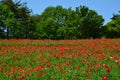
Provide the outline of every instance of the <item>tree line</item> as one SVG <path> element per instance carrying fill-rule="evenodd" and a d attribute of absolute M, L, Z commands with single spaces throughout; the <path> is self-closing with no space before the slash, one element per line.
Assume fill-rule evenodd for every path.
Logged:
<path fill-rule="evenodd" d="M 73 8 L 63 8 L 63 7 L 59 5 L 55 7 L 50 6 L 45 9 L 41 14 L 37 14 L 35 15 L 31 14 L 32 12 L 32 10 L 27 7 L 26 3 L 21 3 L 21 1 L 5 0 L 1 0 L 0 3 L 0 38 L 5 38 L 9 39 L 12 38 L 16 38 L 37 39 L 78 39 L 97 38 L 102 38 L 100 37 L 109 38 L 119 38 L 120 36 L 120 12 L 117 14 L 113 14 L 111 21 L 104 25 L 103 26 L 104 20 L 105 19 L 94 10 L 89 9 L 87 6 L 79 6 L 74 10 L 71 9 Z"/>

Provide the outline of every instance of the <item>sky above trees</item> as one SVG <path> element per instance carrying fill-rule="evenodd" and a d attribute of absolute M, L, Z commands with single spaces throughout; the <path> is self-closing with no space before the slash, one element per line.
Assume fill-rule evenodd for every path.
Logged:
<path fill-rule="evenodd" d="M 46 7 L 50 6 L 54 6 L 61 5 L 66 8 L 72 7 L 72 9 L 73 9 L 78 6 L 83 5 L 84 5 L 90 8 L 91 9 L 96 10 L 98 13 L 99 14 L 103 16 L 105 20 L 104 24 L 110 21 L 111 20 L 110 18 L 112 17 L 113 13 L 116 14 L 117 14 L 120 9 L 119 2 L 120 4 L 120 0 L 20 0 L 23 2 L 27 2 L 27 6 L 31 9 L 33 10 L 33 14 L 41 14 L 44 10 Z"/>

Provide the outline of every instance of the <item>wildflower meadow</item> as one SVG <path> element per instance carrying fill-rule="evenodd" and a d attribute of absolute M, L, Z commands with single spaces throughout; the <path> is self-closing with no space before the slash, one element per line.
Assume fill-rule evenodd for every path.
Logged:
<path fill-rule="evenodd" d="M 19 39 L 11 39 L 9 40 L 5 39 L 0 39 L 0 80 L 120 80 L 120 39 L 94 39 L 68 40 L 39 40 Z"/>

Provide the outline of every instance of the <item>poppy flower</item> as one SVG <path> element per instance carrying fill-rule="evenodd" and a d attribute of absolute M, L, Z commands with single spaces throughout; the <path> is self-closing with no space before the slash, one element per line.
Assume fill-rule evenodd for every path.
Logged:
<path fill-rule="evenodd" d="M 101 79 L 104 80 L 108 80 L 108 78 L 109 77 L 105 76 Z"/>

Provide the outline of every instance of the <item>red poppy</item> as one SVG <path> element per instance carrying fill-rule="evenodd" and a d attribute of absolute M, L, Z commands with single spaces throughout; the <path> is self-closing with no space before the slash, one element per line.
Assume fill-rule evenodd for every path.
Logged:
<path fill-rule="evenodd" d="M 105 76 L 101 79 L 104 80 L 108 80 L 108 78 L 109 77 Z"/>
<path fill-rule="evenodd" d="M 25 80 L 23 78 L 19 78 L 18 80 Z"/>
<path fill-rule="evenodd" d="M 53 79 L 56 77 L 52 76 L 50 77 Z"/>

